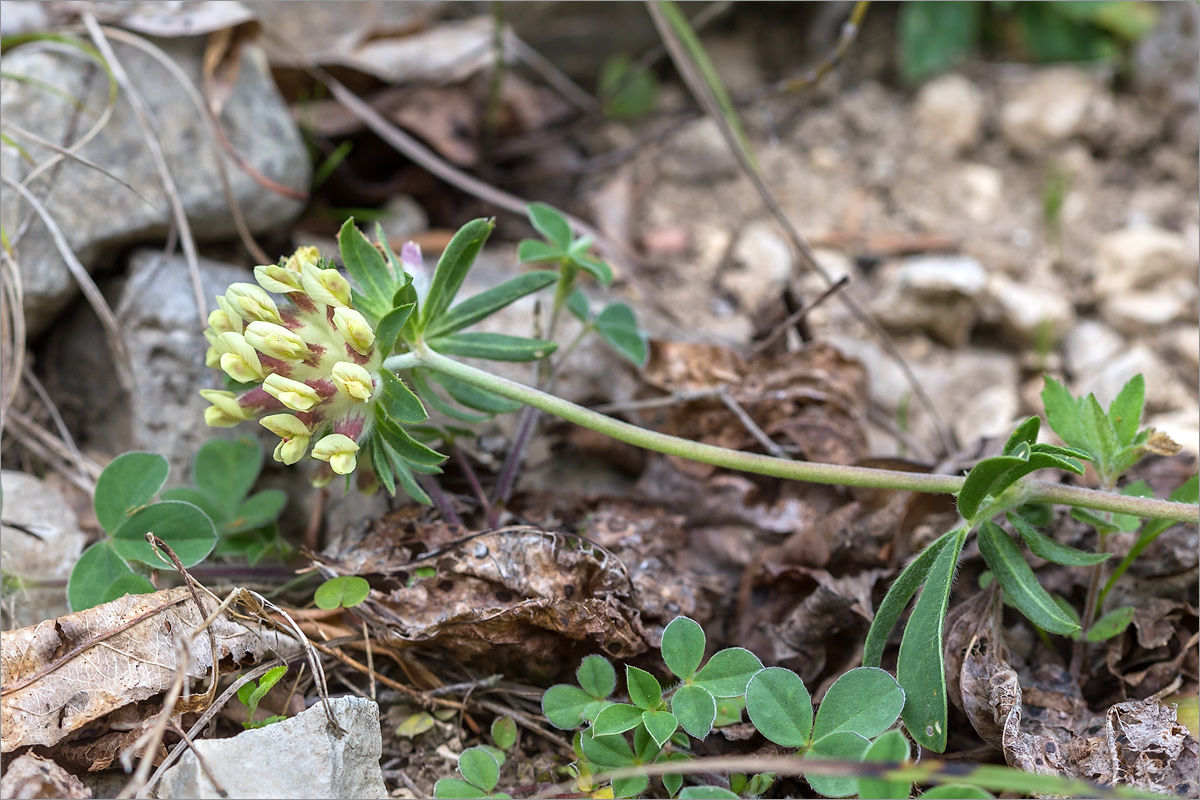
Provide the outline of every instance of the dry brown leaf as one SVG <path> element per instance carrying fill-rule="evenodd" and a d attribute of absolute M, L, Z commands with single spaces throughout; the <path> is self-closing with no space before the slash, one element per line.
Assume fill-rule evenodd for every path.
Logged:
<path fill-rule="evenodd" d="M 151 697 L 167 689 L 178 671 L 177 639 L 190 635 L 202 621 L 187 588 L 182 587 L 144 595 L 128 595 L 112 602 L 29 627 L 0 633 L 0 710 L 0 741 L 4 753 L 26 745 L 53 745 L 80 728 L 122 707 Z M 299 651 L 295 640 L 265 629 L 251 628 L 221 616 L 211 625 L 218 644 L 218 659 L 228 658 L 239 664 L 254 663 L 271 652 L 289 655 Z M 187 676 L 199 679 L 209 674 L 212 660 L 208 636 L 196 636 L 190 643 L 192 657 Z M 216 608 L 215 601 L 206 600 L 206 615 Z"/>

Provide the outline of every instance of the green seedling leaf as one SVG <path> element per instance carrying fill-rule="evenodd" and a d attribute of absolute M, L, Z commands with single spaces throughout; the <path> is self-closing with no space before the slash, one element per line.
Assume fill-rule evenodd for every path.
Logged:
<path fill-rule="evenodd" d="M 1074 519 L 1083 523 L 1090 525 L 1102 534 L 1109 535 L 1119 532 L 1120 529 L 1114 520 L 1106 519 L 1098 514 L 1086 509 L 1076 508 L 1072 508 L 1069 515 Z"/>
<path fill-rule="evenodd" d="M 623 778 L 613 780 L 611 786 L 614 796 L 618 798 L 634 798 L 639 797 L 645 792 L 649 785 L 649 777 L 642 775 Z"/>
<path fill-rule="evenodd" d="M 861 761 L 870 745 L 870 741 L 856 733 L 844 730 L 828 734 L 814 741 L 809 752 L 811 757 L 853 761 Z M 807 774 L 805 778 L 814 790 L 827 797 L 845 797 L 855 793 L 858 787 L 858 778 L 854 776 L 842 776 Z"/>
<path fill-rule="evenodd" d="M 1063 384 L 1046 375 L 1044 388 L 1041 395 L 1048 424 L 1067 445 L 1087 451 L 1092 451 L 1093 445 L 1084 428 L 1080 403 Z"/>
<path fill-rule="evenodd" d="M 676 618 L 664 629 L 661 646 L 661 650 L 664 661 L 672 673 L 685 680 L 693 678 L 703 658 L 706 642 L 706 638 L 702 627 L 692 619 L 680 616 Z"/>
<path fill-rule="evenodd" d="M 434 788 L 434 797 L 461 800 L 473 800 L 490 797 L 489 793 L 484 791 L 465 781 L 455 778 L 444 778 L 437 781 Z"/>
<path fill-rule="evenodd" d="M 602 710 L 596 717 L 592 727 L 593 735 L 599 737 L 623 733 L 636 727 L 641 723 L 642 715 L 642 709 L 634 706 L 620 703 L 611 703 Z"/>
<path fill-rule="evenodd" d="M 557 350 L 557 342 L 486 332 L 465 332 L 436 337 L 428 340 L 427 344 L 436 351 L 446 355 L 509 362 L 521 362 L 532 361 L 544 358 Z"/>
<path fill-rule="evenodd" d="M 864 644 L 863 666 L 876 667 L 880 665 L 884 649 L 891 631 L 910 600 L 924 581 L 941 550 L 960 534 L 960 529 L 955 529 L 945 534 L 931 544 L 903 570 L 890 587 L 877 611 Z"/>
<path fill-rule="evenodd" d="M 743 696 L 717 699 L 717 717 L 714 723 L 714 727 L 722 727 L 739 723 L 746 704 L 744 694 Z"/>
<path fill-rule="evenodd" d="M 110 534 L 114 533 L 133 513 L 150 502 L 162 487 L 167 478 L 169 467 L 167 460 L 160 455 L 143 452 L 129 452 L 116 457 L 104 470 L 97 480 L 95 492 L 94 507 L 98 521 L 103 529 Z"/>
<path fill-rule="evenodd" d="M 901 73 L 907 83 L 913 84 L 952 67 L 967 57 L 975 47 L 980 37 L 983 13 L 976 3 L 955 1 L 945 2 L 920 1 L 907 3 L 901 7 L 898 22 L 898 53 Z"/>
<path fill-rule="evenodd" d="M 277 489 L 269 489 L 251 495 L 238 508 L 234 517 L 221 527 L 221 535 L 229 535 L 253 531 L 277 520 L 287 502 L 287 493 Z"/>
<path fill-rule="evenodd" d="M 427 332 L 428 337 L 450 334 L 482 320 L 523 297 L 544 288 L 557 281 L 559 277 L 558 272 L 546 271 L 533 271 L 509 280 L 493 288 L 477 294 L 453 307 L 432 324 Z"/>
<path fill-rule="evenodd" d="M 1148 520 L 1134 545 L 1113 572 L 1099 596 L 1099 601 L 1101 604 L 1110 590 L 1129 567 L 1158 536 L 1175 523 L 1164 520 Z M 1169 499 L 1178 502 L 1195 504 L 1200 501 L 1200 476 L 1194 475 L 1169 495 Z"/>
<path fill-rule="evenodd" d="M 412 438 L 402 427 L 391 420 L 380 406 L 376 406 L 376 427 L 386 443 L 401 457 L 406 461 L 419 465 L 435 466 L 444 461 L 446 457 Z"/>
<path fill-rule="evenodd" d="M 518 730 L 515 722 L 512 717 L 502 716 L 495 719 L 492 724 L 490 732 L 495 745 L 503 751 L 511 749 L 516 743 Z"/>
<path fill-rule="evenodd" d="M 812 738 L 817 739 L 839 731 L 850 731 L 870 739 L 891 727 L 899 717 L 905 701 L 905 693 L 890 674 L 878 668 L 860 667 L 843 674 L 828 690 L 817 711 Z"/>
<path fill-rule="evenodd" d="M 427 506 L 432 506 L 432 501 L 426 493 L 417 482 L 409 465 L 396 453 L 392 450 L 390 446 L 386 446 L 386 451 L 391 459 L 390 463 L 392 468 L 397 486 L 403 490 L 412 500 Z"/>
<path fill-rule="evenodd" d="M 329 610 L 341 607 L 350 608 L 363 602 L 369 594 L 370 586 L 367 580 L 359 576 L 351 575 L 344 575 L 327 580 L 314 592 L 314 602 L 320 609 Z"/>
<path fill-rule="evenodd" d="M 626 740 L 624 736 L 594 736 L 589 728 L 580 734 L 580 745 L 584 755 L 588 760 L 601 767 L 614 768 L 632 765 L 636 760 L 635 754 Z"/>
<path fill-rule="evenodd" d="M 416 308 L 415 303 L 410 302 L 398 306 L 382 316 L 375 330 L 375 346 L 386 356 L 392 353 L 401 334 Z"/>
<path fill-rule="evenodd" d="M 239 699 L 248 709 L 250 716 L 255 712 L 260 701 L 282 678 L 288 669 L 286 665 L 282 665 L 270 669 L 261 677 L 256 685 L 251 681 L 240 687 L 237 693 Z"/>
<path fill-rule="evenodd" d="M 221 533 L 225 533 L 225 524 L 229 522 L 230 516 L 206 493 L 198 489 L 189 487 L 179 487 L 162 491 L 159 496 L 163 500 L 178 500 L 191 503 L 201 509 L 214 523 Z"/>
<path fill-rule="evenodd" d="M 626 304 L 614 303 L 606 307 L 597 317 L 594 323 L 594 328 L 604 341 L 618 353 L 636 366 L 644 366 L 648 353 L 645 337 L 638 328 L 635 315 Z"/>
<path fill-rule="evenodd" d="M 393 276 L 382 254 L 354 224 L 353 218 L 349 218 L 339 231 L 338 240 L 343 264 L 361 292 L 361 298 L 365 303 L 365 308 L 359 303 L 355 303 L 359 310 L 363 310 L 375 319 L 379 319 L 389 308 L 395 290 Z"/>
<path fill-rule="evenodd" d="M 917 800 L 987 800 L 995 797 L 990 793 L 976 786 L 959 783 L 948 783 L 933 787 L 918 795 Z"/>
<path fill-rule="evenodd" d="M 607 288 L 611 285 L 613 277 L 611 267 L 605 262 L 585 254 L 587 247 L 580 247 L 577 242 L 577 247 L 573 247 L 570 255 L 572 263 L 590 274 L 603 286 Z"/>
<path fill-rule="evenodd" d="M 966 530 L 959 530 L 947 544 L 942 547 L 930 568 L 922 591 L 903 634 L 897 665 L 897 679 L 907 698 L 902 714 L 905 726 L 918 744 L 939 753 L 945 750 L 947 738 L 947 701 L 943 647 L 944 620 L 957 561 L 966 536 Z"/>
<path fill-rule="evenodd" d="M 158 590 L 145 576 L 130 572 L 119 577 L 110 584 L 105 592 L 101 602 L 106 603 L 120 598 L 127 594 L 135 595 L 140 594 L 151 594 Z"/>
<path fill-rule="evenodd" d="M 217 536 L 213 524 L 206 514 L 197 507 L 183 501 L 163 501 L 143 508 L 136 512 L 113 533 L 112 545 L 123 558 L 138 561 L 158 569 L 173 569 L 165 553 L 160 556 L 145 539 L 145 533 L 152 532 L 172 548 L 184 567 L 191 567 L 203 560 L 211 553 L 217 542 Z"/>
<path fill-rule="evenodd" d="M 584 709 L 591 703 L 595 702 L 595 698 L 576 686 L 565 684 L 559 684 L 549 688 L 542 696 L 542 711 L 547 720 L 558 729 L 568 730 L 576 728 L 583 722 Z"/>
<path fill-rule="evenodd" d="M 434 372 L 433 379 L 445 388 L 454 400 L 470 408 L 485 412 L 489 415 L 512 412 L 520 409 L 523 405 L 518 402 L 459 380 L 450 376 Z"/>
<path fill-rule="evenodd" d="M 672 713 L 665 711 L 645 711 L 642 716 L 643 725 L 658 747 L 663 747 L 679 726 L 678 720 Z"/>
<path fill-rule="evenodd" d="M 693 683 L 707 690 L 717 698 L 728 698 L 744 695 L 750 679 L 763 668 L 761 662 L 753 653 L 743 648 L 728 648 L 715 654 L 701 670 L 694 676 Z"/>
<path fill-rule="evenodd" d="M 236 440 L 213 439 L 208 442 L 200 449 L 195 458 L 193 472 L 197 487 L 206 494 L 219 506 L 226 517 L 233 517 L 238 507 L 254 486 L 261 470 L 262 454 L 257 440 L 244 436 Z"/>
<path fill-rule="evenodd" d="M 1090 450 L 1096 455 L 1098 464 L 1101 469 L 1107 468 L 1116 460 L 1122 448 L 1112 424 L 1094 395 L 1089 394 L 1082 402 L 1082 423 L 1087 436 L 1094 445 Z"/>
<path fill-rule="evenodd" d="M 476 218 L 457 231 L 443 252 L 435 269 L 424 305 L 420 310 L 420 331 L 424 331 L 449 308 L 479 253 L 494 227 L 494 221 Z"/>
<path fill-rule="evenodd" d="M 649 673 L 636 667 L 626 665 L 626 677 L 627 689 L 631 702 L 641 710 L 656 710 L 662 706 L 662 690 L 658 681 Z"/>
<path fill-rule="evenodd" d="M 1017 446 L 1023 443 L 1031 446 L 1036 442 L 1040 427 L 1040 418 L 1035 416 L 1028 418 L 1019 425 L 1010 436 L 1002 452 L 1006 456 L 1012 455 Z"/>
<path fill-rule="evenodd" d="M 491 792 L 495 787 L 499 779 L 499 765 L 493 755 L 482 747 L 471 747 L 463 751 L 459 756 L 458 767 L 465 780 L 486 792 Z"/>
<path fill-rule="evenodd" d="M 682 800 L 737 800 L 739 796 L 727 789 L 720 787 L 708 785 L 702 786 L 691 786 L 684 788 L 679 792 L 678 797 Z"/>
<path fill-rule="evenodd" d="M 396 735 L 405 738 L 412 739 L 432 729 L 436 723 L 436 719 L 428 712 L 420 711 L 405 718 L 395 729 Z"/>
<path fill-rule="evenodd" d="M 985 561 L 1013 605 L 1040 628 L 1049 632 L 1068 636 L 1079 632 L 1080 626 L 1064 614 L 1053 599 L 1039 583 L 1012 538 L 997 525 L 989 521 L 981 525 L 978 532 L 979 549 Z"/>
<path fill-rule="evenodd" d="M 907 761 L 910 757 L 910 748 L 908 740 L 900 730 L 892 730 L 883 734 L 869 746 L 863 757 L 863 762 L 875 762 L 898 763 Z M 893 798 L 907 798 L 911 791 L 911 782 L 860 777 L 857 784 L 857 793 L 861 800 L 889 800 Z"/>
<path fill-rule="evenodd" d="M 616 671 L 610 661 L 602 656 L 596 655 L 589 655 L 583 659 L 576 673 L 577 680 L 582 690 L 595 699 L 602 699 L 608 697 L 616 689 Z"/>
<path fill-rule="evenodd" d="M 662 781 L 670 796 L 676 797 L 682 787 L 683 779 L 682 773 L 667 773 L 662 776 Z M 687 754 L 682 752 L 663 752 L 655 759 L 655 763 L 659 763 L 682 762 L 691 761 L 691 757 Z"/>
<path fill-rule="evenodd" d="M 1125 384 L 1110 406 L 1107 416 L 1118 441 L 1122 445 L 1127 446 L 1132 443 L 1138 431 L 1144 405 L 1145 393 L 1145 383 L 1142 375 L 1138 374 Z"/>
<path fill-rule="evenodd" d="M 1040 532 L 1020 515 L 1009 511 L 1007 518 L 1009 522 L 1022 538 L 1033 554 L 1053 563 L 1069 566 L 1091 566 L 1109 559 L 1110 553 L 1090 553 L 1061 544 Z"/>
<path fill-rule="evenodd" d="M 380 403 L 387 416 L 398 422 L 408 424 L 418 424 L 428 420 L 428 413 L 418 397 L 404 384 L 402 380 L 389 370 L 385 369 L 380 372 L 381 390 L 379 396 Z"/>
<path fill-rule="evenodd" d="M 518 245 L 518 262 L 521 264 L 550 262 L 555 263 L 560 263 L 568 258 L 566 251 L 539 240 L 528 239 L 521 241 Z"/>
<path fill-rule="evenodd" d="M 586 296 L 581 290 L 575 289 L 569 295 L 566 302 L 566 307 L 570 313 L 586 325 L 590 323 L 591 319 L 590 305 Z"/>
<path fill-rule="evenodd" d="M 478 745 L 484 750 L 491 754 L 499 766 L 503 767 L 506 760 L 506 754 L 501 750 L 493 746 L 484 744 L 485 745 Z"/>
<path fill-rule="evenodd" d="M 716 717 L 716 701 L 710 692 L 698 686 L 684 685 L 677 690 L 672 698 L 671 710 L 683 729 L 693 737 L 703 739 L 711 730 Z"/>
<path fill-rule="evenodd" d="M 82 553 L 72 570 L 68 580 L 67 590 L 68 600 L 72 611 L 80 611 L 110 601 L 107 597 L 109 587 L 122 578 L 135 574 L 127 563 L 113 547 L 109 541 L 105 540 L 91 545 Z"/>
<path fill-rule="evenodd" d="M 750 719 L 761 734 L 773 742 L 784 747 L 806 747 L 809 743 L 813 728 L 813 713 L 811 697 L 802 680 L 792 670 L 772 666 L 757 673 L 749 682 L 746 693 L 747 711 Z"/>
<path fill-rule="evenodd" d="M 567 250 L 571 243 L 572 235 L 570 224 L 558 210 L 544 203 L 533 203 L 525 210 L 532 225 L 549 242 L 555 245 L 561 250 Z"/>
<path fill-rule="evenodd" d="M 1092 461 L 1094 457 L 1088 452 L 1074 447 L 1054 445 L 1045 443 L 1034 443 L 1030 445 L 1030 452 L 1034 454 L 1040 453 L 1057 456 L 1068 459 L 1074 459 L 1084 461 Z"/>
<path fill-rule="evenodd" d="M 1130 607 L 1122 607 L 1109 612 L 1100 617 L 1085 634 L 1086 640 L 1090 642 L 1101 642 L 1113 638 L 1123 632 L 1133 620 L 1137 609 Z"/>
<path fill-rule="evenodd" d="M 992 487 L 1000 481 L 1010 471 L 1027 463 L 1025 459 L 1012 456 L 1000 456 L 985 459 L 979 462 L 970 470 L 958 494 L 958 507 L 960 515 L 967 520 L 971 520 L 987 496 L 992 493 Z"/>

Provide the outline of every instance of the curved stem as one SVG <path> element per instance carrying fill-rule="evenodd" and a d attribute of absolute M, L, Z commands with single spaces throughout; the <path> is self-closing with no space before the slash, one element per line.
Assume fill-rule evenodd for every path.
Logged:
<path fill-rule="evenodd" d="M 960 477 L 787 460 L 709 445 L 645 429 L 601 414 L 558 397 L 459 362 L 421 345 L 418 351 L 388 358 L 384 367 L 395 370 L 420 366 L 435 370 L 619 440 L 646 449 L 740 471 L 820 484 L 854 486 L 934 493 L 957 493 L 964 480 Z M 1026 479 L 1021 480 L 1027 502 L 1049 502 L 1145 517 L 1192 523 L 1200 522 L 1200 507 L 1152 498 L 1142 498 Z"/>

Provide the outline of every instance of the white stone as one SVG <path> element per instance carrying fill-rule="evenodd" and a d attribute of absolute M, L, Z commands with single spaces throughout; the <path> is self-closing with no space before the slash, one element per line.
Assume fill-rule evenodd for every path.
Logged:
<path fill-rule="evenodd" d="M 958 74 L 949 74 L 931 80 L 920 89 L 914 101 L 914 116 L 924 138 L 940 149 L 956 152 L 969 148 L 979 141 L 982 130 L 985 106 L 981 91 L 968 79 Z"/>
<path fill-rule="evenodd" d="M 1185 238 L 1179 233 L 1159 228 L 1147 227 L 1129 227 L 1103 236 L 1097 244 L 1095 289 L 1102 299 L 1134 289 L 1154 287 L 1167 280 L 1181 278 L 1195 280 L 1196 262 Z"/>
<path fill-rule="evenodd" d="M 966 216 L 973 221 L 983 223 L 994 219 L 1000 209 L 1003 198 L 1004 183 L 1003 174 L 1000 170 L 988 165 L 972 163 L 962 165 L 955 173 L 956 195 Z"/>
<path fill-rule="evenodd" d="M 883 284 L 868 307 L 879 322 L 890 329 L 900 332 L 925 330 L 943 343 L 953 347 L 964 346 L 979 315 L 977 299 L 986 287 L 988 274 L 976 259 L 965 256 L 923 256 L 881 269 L 878 280 Z"/>
<path fill-rule="evenodd" d="M 1103 407 L 1107 407 L 1127 382 L 1136 374 L 1143 374 L 1146 387 L 1146 412 L 1153 412 L 1183 409 L 1193 407 L 1195 402 L 1167 364 L 1147 345 L 1139 343 L 1115 357 L 1109 359 L 1096 371 L 1073 381 L 1073 392 L 1079 397 L 1093 392 Z"/>
<path fill-rule="evenodd" d="M 691 183 L 723 179 L 736 176 L 739 168 L 736 158 L 730 151 L 715 121 L 708 116 L 683 126 L 669 141 L 663 149 L 658 165 L 664 176 L 681 182 Z"/>
<path fill-rule="evenodd" d="M 1196 305 L 1196 286 L 1189 281 L 1170 281 L 1170 285 L 1154 290 L 1118 293 L 1101 299 L 1101 316 L 1119 331 L 1131 336 L 1136 336 L 1151 333 L 1173 322 L 1185 319 Z"/>
<path fill-rule="evenodd" d="M 226 739 L 198 739 L 193 743 L 210 772 L 232 798 L 388 798 L 380 765 L 382 747 L 378 705 L 369 699 L 346 695 L 329 701 L 336 718 L 346 733 L 340 737 L 330 729 L 324 710 L 319 703 L 294 717 Z M 177 764 L 168 769 L 154 791 L 159 798 L 217 798 L 221 796 L 200 766 L 193 750 L 186 750 Z"/>
<path fill-rule="evenodd" d="M 1091 374 L 1115 357 L 1126 348 L 1127 342 L 1122 335 L 1104 323 L 1090 319 L 1082 319 L 1066 335 L 1063 342 L 1063 354 L 1066 368 L 1070 374 L 1076 378 Z"/>
<path fill-rule="evenodd" d="M 1037 71 L 1032 78 L 1012 91 L 1001 109 L 1000 128 L 1004 137 L 1015 149 L 1029 153 L 1040 153 L 1080 133 L 1087 119 L 1089 106 L 1102 95 L 1094 77 L 1074 67 L 1056 67 Z"/>
<path fill-rule="evenodd" d="M 742 230 L 732 252 L 733 266 L 721 275 L 721 285 L 737 298 L 739 305 L 743 310 L 753 312 L 765 301 L 777 296 L 792 275 L 793 267 L 790 246 L 774 225 L 764 221 L 753 221 Z"/>
<path fill-rule="evenodd" d="M 1021 344 L 1028 345 L 1056 343 L 1075 323 L 1074 307 L 1062 286 L 1050 286 L 1031 283 L 1019 283 L 1001 274 L 995 274 L 989 279 L 988 294 L 993 304 L 991 308 L 999 312 L 1001 325 Z"/>

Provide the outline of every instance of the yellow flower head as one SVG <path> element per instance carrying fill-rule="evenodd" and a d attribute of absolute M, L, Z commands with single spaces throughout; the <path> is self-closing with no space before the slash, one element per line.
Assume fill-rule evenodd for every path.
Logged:
<path fill-rule="evenodd" d="M 285 268 L 296 273 L 302 272 L 304 263 L 315 266 L 320 263 L 320 253 L 317 247 L 309 245 L 299 247 L 285 262 Z"/>

